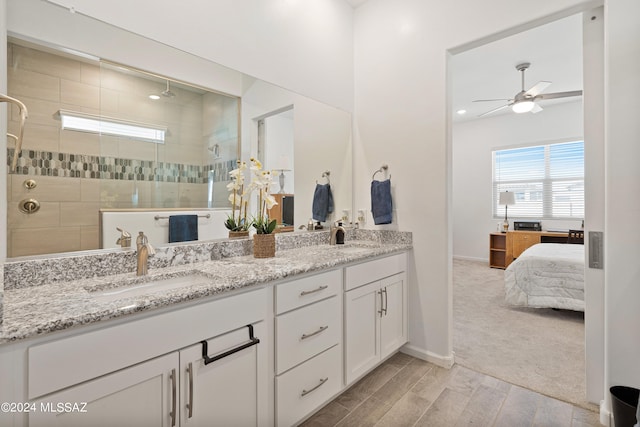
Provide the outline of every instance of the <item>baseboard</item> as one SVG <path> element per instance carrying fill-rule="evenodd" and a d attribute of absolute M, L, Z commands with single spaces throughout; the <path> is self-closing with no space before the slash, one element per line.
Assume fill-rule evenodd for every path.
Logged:
<path fill-rule="evenodd" d="M 600 422 L 603 426 L 610 427 L 611 425 L 611 414 L 605 404 L 605 400 L 601 400 L 603 401 L 600 401 L 600 407 L 599 412 Z"/>
<path fill-rule="evenodd" d="M 453 259 L 470 261 L 485 262 L 488 264 L 489 263 L 489 259 L 487 258 L 469 257 L 467 256 L 453 255 Z"/>
<path fill-rule="evenodd" d="M 454 355 L 452 354 L 449 356 L 444 356 L 427 351 L 423 349 L 406 344 L 399 350 L 403 353 L 448 369 L 450 369 L 454 364 Z"/>

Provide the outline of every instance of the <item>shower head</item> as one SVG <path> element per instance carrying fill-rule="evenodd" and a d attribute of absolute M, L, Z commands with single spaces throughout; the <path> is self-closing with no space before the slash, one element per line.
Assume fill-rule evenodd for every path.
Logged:
<path fill-rule="evenodd" d="M 172 98 L 176 96 L 176 94 L 171 91 L 170 88 L 170 83 L 168 79 L 166 85 L 166 90 L 162 91 L 161 94 L 162 95 L 169 98 Z"/>

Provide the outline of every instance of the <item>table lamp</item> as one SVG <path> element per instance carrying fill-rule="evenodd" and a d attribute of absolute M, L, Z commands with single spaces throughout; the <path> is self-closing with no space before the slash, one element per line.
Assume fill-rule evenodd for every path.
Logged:
<path fill-rule="evenodd" d="M 515 197 L 513 192 L 506 191 L 504 192 L 500 192 L 499 197 L 499 205 L 505 205 L 505 218 L 503 224 L 503 232 L 507 232 L 509 228 L 509 224 L 507 216 L 508 206 L 515 205 Z"/>

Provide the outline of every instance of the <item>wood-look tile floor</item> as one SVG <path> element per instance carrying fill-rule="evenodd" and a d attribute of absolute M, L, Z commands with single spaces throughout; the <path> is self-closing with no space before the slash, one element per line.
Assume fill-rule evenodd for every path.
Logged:
<path fill-rule="evenodd" d="M 423 426 L 435 427 L 472 426 L 517 427 L 525 426 L 540 427 L 593 427 L 600 426 L 597 413 L 540 394 L 457 365 L 449 370 L 401 353 L 397 353 L 332 401 L 301 425 L 305 427 L 319 427 L 374 426 L 378 427 Z"/>

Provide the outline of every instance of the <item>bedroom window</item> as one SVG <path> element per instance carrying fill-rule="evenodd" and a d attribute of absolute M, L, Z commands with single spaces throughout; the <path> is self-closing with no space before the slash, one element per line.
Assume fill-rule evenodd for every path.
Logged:
<path fill-rule="evenodd" d="M 516 204 L 508 209 L 509 217 L 520 218 L 553 219 L 584 219 L 584 141 L 574 141 L 493 151 L 493 212 L 495 218 L 504 218 L 504 206 L 498 205 L 498 194 L 503 191 L 510 191 L 515 193 Z"/>

